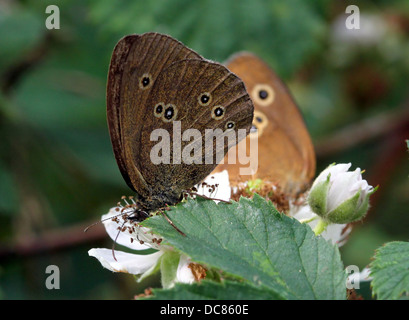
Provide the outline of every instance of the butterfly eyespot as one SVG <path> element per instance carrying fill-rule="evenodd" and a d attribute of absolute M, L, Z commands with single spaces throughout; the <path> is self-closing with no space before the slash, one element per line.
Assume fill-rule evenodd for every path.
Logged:
<path fill-rule="evenodd" d="M 251 93 L 254 102 L 264 107 L 269 105 L 274 101 L 275 97 L 275 93 L 273 89 L 270 85 L 266 84 L 259 84 L 255 85 Z"/>
<path fill-rule="evenodd" d="M 260 99 L 264 99 L 263 100 L 267 98 L 268 96 L 268 92 L 264 90 L 260 90 L 259 93 L 259 95 Z"/>
<path fill-rule="evenodd" d="M 155 117 L 159 117 L 158 118 L 162 116 L 164 109 L 164 104 L 160 102 L 161 103 L 156 104 L 154 108 L 154 113 Z"/>
<path fill-rule="evenodd" d="M 162 114 L 162 120 L 165 122 L 175 121 L 177 115 L 177 111 L 178 111 L 176 106 L 172 104 L 167 104 L 169 105 L 166 105 Z"/>
<path fill-rule="evenodd" d="M 252 134 L 258 134 L 259 138 L 261 136 L 264 130 L 268 124 L 268 119 L 265 114 L 257 110 L 254 111 L 253 122 L 253 126 L 254 126 L 258 129 Z"/>
<path fill-rule="evenodd" d="M 200 94 L 198 98 L 198 101 L 201 106 L 207 106 L 211 103 L 212 99 L 212 97 L 210 93 L 206 92 L 201 94 Z"/>
<path fill-rule="evenodd" d="M 225 128 L 226 130 L 230 130 L 234 129 L 235 125 L 236 124 L 232 121 L 230 121 L 226 123 Z"/>
<path fill-rule="evenodd" d="M 144 90 L 152 86 L 152 80 L 150 74 L 143 74 L 139 81 L 139 87 Z"/>
<path fill-rule="evenodd" d="M 224 116 L 225 110 L 223 106 L 217 105 L 212 110 L 212 118 L 216 120 L 219 120 L 223 118 Z"/>

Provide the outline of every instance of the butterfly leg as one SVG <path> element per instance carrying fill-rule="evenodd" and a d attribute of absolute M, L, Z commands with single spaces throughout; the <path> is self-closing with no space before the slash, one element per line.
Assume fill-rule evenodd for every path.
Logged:
<path fill-rule="evenodd" d="M 160 210 L 159 209 L 160 214 L 165 218 L 170 225 L 176 229 L 176 231 L 178 231 L 182 236 L 186 236 L 186 234 L 181 231 L 171 220 L 166 214 L 164 211 Z M 166 206 L 165 210 L 169 210 L 168 206 L 167 208 Z"/>

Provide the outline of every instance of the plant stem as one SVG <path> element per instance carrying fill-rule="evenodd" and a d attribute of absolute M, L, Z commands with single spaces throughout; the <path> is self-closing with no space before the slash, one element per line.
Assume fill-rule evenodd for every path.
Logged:
<path fill-rule="evenodd" d="M 314 217 L 307 219 L 303 219 L 299 220 L 301 223 L 306 224 L 311 222 L 317 219 L 318 218 L 320 217 L 318 216 L 314 216 Z"/>
<path fill-rule="evenodd" d="M 321 233 L 325 231 L 328 225 L 328 223 L 322 219 L 320 219 L 317 225 L 314 229 L 315 230 L 313 230 L 316 235 L 320 235 Z"/>

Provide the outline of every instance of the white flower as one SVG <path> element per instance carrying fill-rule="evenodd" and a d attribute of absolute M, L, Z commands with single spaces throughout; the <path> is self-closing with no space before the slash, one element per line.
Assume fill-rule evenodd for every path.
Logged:
<path fill-rule="evenodd" d="M 350 233 L 352 228 L 346 224 L 331 224 L 327 226 L 326 230 L 321 233 L 321 236 L 325 239 L 330 241 L 340 247 L 345 244 Z M 319 217 L 313 212 L 308 204 L 306 204 L 299 206 L 295 206 L 294 204 L 290 204 L 289 216 L 294 218 L 300 221 L 306 223 L 314 230 L 317 226 L 319 222 Z"/>
<path fill-rule="evenodd" d="M 139 275 L 138 281 L 140 281 L 160 268 L 162 272 L 167 274 L 166 280 L 161 282 L 165 288 L 170 288 L 177 282 L 192 283 L 193 275 L 188 266 L 190 262 L 189 258 L 174 251 L 172 247 L 168 246 L 162 244 L 163 239 L 153 234 L 148 228 L 142 227 L 136 223 L 124 217 L 118 215 L 117 207 L 110 209 L 108 214 L 102 216 L 103 223 L 109 236 L 115 241 L 117 245 L 122 245 L 134 250 L 145 250 L 151 248 L 156 249 L 156 252 L 149 254 L 137 254 L 103 248 L 96 248 L 89 250 L 88 254 L 98 259 L 102 266 L 113 272 L 121 272 Z M 173 264 L 174 276 L 168 274 L 173 270 L 164 270 L 163 265 L 169 266 Z M 176 268 L 182 270 L 184 272 L 176 272 Z"/>
<path fill-rule="evenodd" d="M 196 192 L 199 194 L 210 198 L 221 199 L 219 200 L 229 201 L 231 197 L 231 189 L 229 179 L 228 171 L 224 169 L 224 171 L 217 173 L 212 174 L 207 177 L 203 182 L 197 186 L 198 191 Z M 216 200 L 214 201 L 217 203 L 220 201 Z"/>
<path fill-rule="evenodd" d="M 359 167 L 354 171 L 348 171 L 351 166 L 350 162 L 349 164 L 343 164 L 331 165 L 326 169 L 317 177 L 312 186 L 308 196 L 308 202 L 313 212 L 320 216 L 324 220 L 329 223 L 334 223 L 343 224 L 359 220 L 363 218 L 367 212 L 369 207 L 369 196 L 376 190 L 372 186 L 368 185 L 367 181 L 362 179 L 361 170 Z"/>
<path fill-rule="evenodd" d="M 153 234 L 151 230 L 126 217 L 134 210 L 132 208 L 116 207 L 110 210 L 107 214 L 102 216 L 102 220 L 108 234 L 118 245 L 122 245 L 137 251 L 152 248 L 158 250 L 150 254 L 136 254 L 103 248 L 96 248 L 89 250 L 88 254 L 93 257 L 97 258 L 103 267 L 114 272 L 121 272 L 133 274 L 139 276 L 138 281 L 159 270 L 161 271 L 162 286 L 165 288 L 171 288 L 176 282 L 187 283 L 192 283 L 199 280 L 203 275 L 204 268 L 192 262 L 188 256 L 178 253 L 170 246 L 162 244 L 163 239 L 157 235 Z M 205 180 L 206 183 L 197 186 L 197 193 L 203 195 L 214 198 L 217 194 L 217 199 L 228 201 L 230 197 L 230 187 L 227 171 L 213 174 Z"/>

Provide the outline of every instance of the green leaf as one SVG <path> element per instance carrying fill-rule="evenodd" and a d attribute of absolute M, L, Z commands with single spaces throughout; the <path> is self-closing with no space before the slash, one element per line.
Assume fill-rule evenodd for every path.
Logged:
<path fill-rule="evenodd" d="M 234 1 L 200 0 L 196 1 L 182 0 L 160 0 L 148 2 L 144 1 L 123 0 L 120 4 L 113 2 L 95 2 L 94 10 L 90 12 L 90 18 L 99 25 L 104 35 L 116 32 L 121 34 L 142 33 L 149 31 L 155 31 L 169 34 L 193 49 L 206 58 L 222 62 L 235 52 L 244 50 L 254 52 L 263 58 L 282 76 L 287 77 L 297 70 L 308 58 L 322 47 L 320 40 L 325 34 L 325 20 L 316 13 L 315 4 L 309 1 L 296 0 L 278 1 L 255 0 L 251 1 Z"/>
<path fill-rule="evenodd" d="M 153 289 L 153 296 L 147 299 L 158 300 L 206 300 L 210 299 L 221 300 L 280 300 L 282 298 L 274 292 L 264 287 L 256 287 L 246 282 L 238 283 L 239 282 L 226 281 L 219 283 L 203 280 L 203 282 L 191 284 L 178 284 L 173 288 L 168 290 L 160 289 Z"/>
<path fill-rule="evenodd" d="M 373 293 L 377 295 L 378 299 L 399 299 L 403 293 L 409 293 L 409 243 L 396 241 L 397 242 L 390 242 L 378 249 L 377 249 L 373 260 L 370 265 L 371 275 L 373 278 L 371 285 L 373 289 Z"/>
<path fill-rule="evenodd" d="M 4 10 L 3 7 L 0 11 L 0 38 L 3 44 L 0 48 L 0 69 L 1 71 L 9 66 L 14 64 L 37 45 L 40 43 L 42 37 L 47 29 L 44 26 L 43 18 L 36 15 L 25 8 L 10 10 Z"/>
<path fill-rule="evenodd" d="M 223 270 L 228 273 L 245 279 L 257 286 L 264 286 L 287 299 L 344 299 L 346 294 L 345 281 L 345 275 L 339 253 L 338 248 L 320 237 L 316 237 L 309 226 L 302 224 L 296 220 L 280 214 L 273 205 L 256 194 L 252 200 L 241 198 L 239 202 L 225 203 L 216 204 L 212 201 L 199 198 L 195 200 L 190 199 L 166 212 L 175 225 L 184 232 L 187 236 L 180 235 L 162 216 L 155 216 L 142 223 L 161 235 L 172 245 L 189 256 L 195 261 Z"/>

